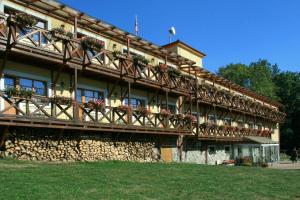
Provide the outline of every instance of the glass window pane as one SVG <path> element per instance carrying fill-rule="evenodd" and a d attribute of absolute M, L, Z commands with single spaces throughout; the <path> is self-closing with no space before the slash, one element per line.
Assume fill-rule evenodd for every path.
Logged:
<path fill-rule="evenodd" d="M 13 78 L 5 77 L 4 80 L 5 89 L 12 87 L 15 87 L 14 80 Z"/>
<path fill-rule="evenodd" d="M 95 99 L 94 98 L 94 96 L 93 91 L 87 90 L 85 90 L 84 92 L 85 100 L 87 101 Z"/>
<path fill-rule="evenodd" d="M 81 89 L 77 89 L 77 100 L 78 102 L 82 102 L 82 90 Z"/>
<path fill-rule="evenodd" d="M 35 93 L 36 95 L 40 95 L 42 96 L 46 95 L 46 87 L 44 82 L 38 81 L 34 81 L 33 84 L 34 90 L 35 88 Z"/>
<path fill-rule="evenodd" d="M 23 89 L 27 89 L 31 90 L 32 88 L 32 80 L 28 79 L 21 78 L 20 81 L 20 87 Z"/>

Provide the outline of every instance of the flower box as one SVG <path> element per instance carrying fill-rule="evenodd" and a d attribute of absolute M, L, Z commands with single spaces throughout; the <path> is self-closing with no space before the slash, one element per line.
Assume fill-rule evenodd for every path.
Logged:
<path fill-rule="evenodd" d="M 67 32 L 63 29 L 65 28 L 55 28 L 51 30 L 51 33 L 53 37 L 64 40 L 69 40 L 73 37 L 73 33 L 69 32 Z"/>
<path fill-rule="evenodd" d="M 81 45 L 83 49 L 88 50 L 94 50 L 99 51 L 104 48 L 104 42 L 91 37 L 84 37 L 81 41 Z"/>
<path fill-rule="evenodd" d="M 170 68 L 169 66 L 168 71 L 169 76 L 177 78 L 181 76 L 181 71 L 175 68 L 171 67 Z"/>
<path fill-rule="evenodd" d="M 161 109 L 160 111 L 160 115 L 164 117 L 170 117 L 172 115 L 170 111 L 170 110 L 165 109 Z"/>
<path fill-rule="evenodd" d="M 132 112 L 132 107 L 128 105 L 120 105 L 118 108 L 120 111 L 130 113 L 128 112 Z"/>
<path fill-rule="evenodd" d="M 68 105 L 72 103 L 72 99 L 67 97 L 60 96 L 56 96 L 52 98 L 52 101 L 56 103 L 56 104 L 63 105 Z"/>
<path fill-rule="evenodd" d="M 161 72 L 162 73 L 167 71 L 168 67 L 166 64 L 160 63 L 161 64 L 157 65 L 154 67 L 156 71 Z"/>
<path fill-rule="evenodd" d="M 192 122 L 193 123 L 197 121 L 197 118 L 194 116 L 190 114 L 188 114 L 184 116 L 184 120 L 186 120 L 188 122 Z"/>
<path fill-rule="evenodd" d="M 138 106 L 135 111 L 136 113 L 141 115 L 146 116 L 150 114 L 150 112 L 146 107 L 142 106 Z"/>
<path fill-rule="evenodd" d="M 11 18 L 9 22 L 9 23 L 18 24 L 22 26 L 28 27 L 32 27 L 36 25 L 37 23 L 37 19 L 32 16 L 25 13 L 17 13 L 14 18 Z"/>

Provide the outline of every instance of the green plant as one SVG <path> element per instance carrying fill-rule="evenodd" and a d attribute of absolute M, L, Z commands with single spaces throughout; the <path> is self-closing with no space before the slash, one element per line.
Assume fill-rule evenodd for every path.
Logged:
<path fill-rule="evenodd" d="M 64 28 L 65 27 L 56 27 L 58 28 L 53 28 L 51 31 L 52 34 L 57 34 L 58 32 L 58 34 L 67 36 L 68 38 L 72 38 L 73 37 L 73 33 L 69 31 L 67 33 Z"/>
<path fill-rule="evenodd" d="M 135 65 L 139 65 L 139 67 L 141 63 L 145 65 L 148 65 L 149 62 L 150 61 L 143 56 L 139 55 L 134 55 L 132 59 L 133 59 L 134 66 Z"/>
<path fill-rule="evenodd" d="M 169 67 L 168 70 L 168 74 L 171 76 L 176 77 L 180 77 L 181 75 L 181 71 L 173 67 Z"/>
<path fill-rule="evenodd" d="M 24 13 L 20 13 L 16 14 L 16 22 L 22 24 L 22 25 L 31 27 L 37 24 L 37 20 L 32 16 Z"/>
<path fill-rule="evenodd" d="M 20 97 L 27 98 L 31 98 L 34 93 L 32 90 L 28 89 L 21 89 L 19 93 Z"/>
<path fill-rule="evenodd" d="M 189 79 L 189 80 L 194 78 L 192 75 L 188 74 L 181 74 L 181 77 L 185 79 Z"/>
<path fill-rule="evenodd" d="M 18 94 L 18 90 L 14 87 L 10 87 L 6 89 L 5 92 L 8 97 L 17 96 Z"/>
<path fill-rule="evenodd" d="M 100 51 L 104 46 L 104 42 L 91 37 L 84 37 L 81 41 L 81 45 L 83 49 L 91 50 L 94 49 Z"/>

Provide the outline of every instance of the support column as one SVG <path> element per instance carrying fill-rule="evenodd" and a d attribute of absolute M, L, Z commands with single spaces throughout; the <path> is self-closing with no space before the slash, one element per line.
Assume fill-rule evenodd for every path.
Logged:
<path fill-rule="evenodd" d="M 131 83 L 132 82 L 128 81 L 128 106 L 131 107 Z M 127 113 L 128 117 L 128 122 L 131 126 L 132 122 L 132 110 L 131 110 Z"/>
<path fill-rule="evenodd" d="M 166 110 L 169 110 L 169 105 L 168 107 L 169 104 L 168 93 L 167 89 L 165 94 L 166 96 Z M 165 120 L 166 124 L 166 127 L 169 128 L 169 115 Z"/>
<path fill-rule="evenodd" d="M 77 33 L 78 23 L 78 19 L 76 15 L 74 18 L 74 38 L 77 38 Z"/>
<path fill-rule="evenodd" d="M 78 103 L 77 100 L 77 93 L 78 77 L 78 71 L 76 67 L 74 67 L 74 98 L 73 107 L 74 121 L 78 121 L 79 117 Z"/>

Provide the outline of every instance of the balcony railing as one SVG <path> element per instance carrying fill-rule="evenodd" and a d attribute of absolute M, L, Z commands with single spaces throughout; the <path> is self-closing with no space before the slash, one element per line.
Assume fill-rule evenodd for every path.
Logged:
<path fill-rule="evenodd" d="M 142 113 L 137 110 L 128 110 L 121 107 L 112 107 L 108 106 L 94 107 L 88 106 L 84 103 L 79 103 L 74 101 L 70 98 L 62 97 L 58 97 L 24 96 L 17 95 L 13 96 L 9 96 L 1 91 L 0 96 L 0 121 L 5 122 L 10 122 L 15 125 L 27 123 L 31 126 L 43 124 L 53 128 L 63 125 L 67 127 L 75 127 L 85 129 L 102 130 L 136 132 L 141 132 L 167 134 L 175 134 L 196 135 L 199 131 L 198 138 L 214 138 L 241 139 L 246 136 L 254 136 L 271 137 L 271 131 L 260 131 L 253 129 L 240 128 L 228 126 L 219 126 L 208 124 L 201 124 L 197 126 L 196 119 L 191 120 L 186 117 L 187 115 L 180 114 L 172 115 L 165 115 L 161 113 Z"/>
<path fill-rule="evenodd" d="M 72 38 L 62 34 L 56 34 L 56 32 L 33 27 L 27 27 L 14 21 L 14 16 L 9 17 L 1 16 L 2 20 L 0 22 L 0 38 L 4 39 L 3 44 L 8 44 L 6 48 L 9 50 L 14 48 L 16 49 L 23 50 L 25 54 L 38 57 L 45 56 L 45 59 L 59 61 L 66 64 L 69 63 L 80 66 L 84 69 L 96 71 L 100 73 L 105 73 L 108 75 L 114 75 L 120 77 L 126 76 L 140 82 L 144 82 L 150 86 L 155 85 L 161 87 L 165 87 L 179 92 L 183 94 L 187 94 L 191 93 L 192 86 L 192 82 L 180 77 L 170 77 L 166 71 L 162 73 L 155 69 L 154 66 L 142 64 L 134 64 L 132 57 L 124 54 L 117 55 L 103 47 L 102 49 L 97 49 L 93 47 L 89 48 L 84 48 L 82 45 L 82 39 Z M 31 51 L 27 51 L 29 47 Z"/>

